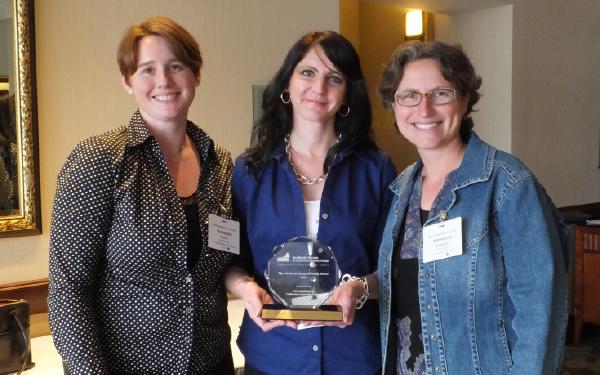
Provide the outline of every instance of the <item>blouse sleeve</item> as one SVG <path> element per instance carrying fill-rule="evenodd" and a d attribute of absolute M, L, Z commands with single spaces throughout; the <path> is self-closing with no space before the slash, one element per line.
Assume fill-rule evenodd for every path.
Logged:
<path fill-rule="evenodd" d="M 246 213 L 247 206 L 246 201 L 246 193 L 250 178 L 248 170 L 244 165 L 242 157 L 238 157 L 235 164 L 232 180 L 232 193 L 233 209 L 235 217 L 240 223 L 240 254 L 233 263 L 235 265 L 245 270 L 249 275 L 253 275 L 253 260 L 250 248 L 247 230 Z"/>
<path fill-rule="evenodd" d="M 222 148 L 219 153 L 220 165 L 220 174 L 222 177 L 218 182 L 218 188 L 222 193 L 219 204 L 221 209 L 226 217 L 230 218 L 233 216 L 232 201 L 232 194 L 231 189 L 233 166 L 230 153 Z"/>
<path fill-rule="evenodd" d="M 568 231 L 556 209 L 543 189 L 532 176 L 519 180 L 512 189 L 503 191 L 496 214 L 497 222 L 506 274 L 508 296 L 514 307 L 514 316 L 511 327 L 514 331 L 515 341 L 512 345 L 512 374 L 555 374 L 559 369 L 561 348 L 564 342 L 567 313 L 566 304 L 566 275 L 568 263 Z"/>
<path fill-rule="evenodd" d="M 378 258 L 378 252 L 386 222 L 393 197 L 393 193 L 390 189 L 390 185 L 397 176 L 396 169 L 390 158 L 386 156 L 381 170 L 380 189 L 380 195 L 378 211 L 378 217 L 377 230 L 374 239 L 373 247 L 375 256 L 372 260 L 372 264 L 376 267 Z"/>
<path fill-rule="evenodd" d="M 72 374 L 108 374 L 108 369 L 99 339 L 96 300 L 99 271 L 105 255 L 106 240 L 112 219 L 113 205 L 112 199 L 115 177 L 115 163 L 112 162 L 108 152 L 103 152 L 100 141 L 92 139 L 78 145 L 68 158 L 59 174 L 52 215 L 50 243 L 49 296 L 49 318 L 54 342 L 66 365 Z"/>

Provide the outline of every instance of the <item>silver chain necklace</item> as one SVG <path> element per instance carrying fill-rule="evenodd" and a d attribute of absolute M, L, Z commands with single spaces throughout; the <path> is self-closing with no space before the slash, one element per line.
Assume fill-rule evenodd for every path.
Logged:
<path fill-rule="evenodd" d="M 292 151 L 291 143 L 289 139 L 290 135 L 289 134 L 285 136 L 284 141 L 286 145 L 285 150 L 288 157 L 288 160 L 291 166 L 297 180 L 300 184 L 305 185 L 312 185 L 317 184 L 322 182 L 326 179 L 328 174 L 326 173 L 317 177 L 311 178 L 298 173 L 294 164 L 291 157 Z"/>

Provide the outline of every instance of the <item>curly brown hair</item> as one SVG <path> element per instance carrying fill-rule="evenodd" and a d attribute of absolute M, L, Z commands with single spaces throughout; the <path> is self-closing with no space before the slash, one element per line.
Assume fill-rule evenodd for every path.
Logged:
<path fill-rule="evenodd" d="M 466 143 L 474 125 L 470 115 L 473 111 L 473 107 L 479 101 L 481 94 L 477 91 L 481 86 L 481 77 L 477 75 L 470 60 L 459 45 L 453 46 L 437 41 L 426 43 L 415 41 L 406 44 L 398 48 L 393 54 L 384 70 L 378 86 L 378 90 L 385 108 L 391 107 L 395 99 L 395 93 L 402 79 L 406 65 L 411 62 L 423 59 L 433 59 L 439 63 L 441 73 L 446 80 L 451 83 L 460 95 L 467 99 L 467 108 L 460 127 L 461 139 Z"/>

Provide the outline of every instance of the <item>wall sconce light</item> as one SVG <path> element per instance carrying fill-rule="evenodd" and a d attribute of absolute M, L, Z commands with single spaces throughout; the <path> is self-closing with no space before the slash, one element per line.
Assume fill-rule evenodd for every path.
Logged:
<path fill-rule="evenodd" d="M 420 40 L 428 43 L 434 39 L 433 14 L 419 9 L 410 9 L 405 14 L 405 29 L 404 34 L 406 40 Z"/>
<path fill-rule="evenodd" d="M 415 10 L 410 10 L 406 12 L 405 17 L 405 36 L 408 38 L 417 38 L 423 35 L 424 30 L 423 23 L 423 11 L 420 9 L 413 9 Z"/>

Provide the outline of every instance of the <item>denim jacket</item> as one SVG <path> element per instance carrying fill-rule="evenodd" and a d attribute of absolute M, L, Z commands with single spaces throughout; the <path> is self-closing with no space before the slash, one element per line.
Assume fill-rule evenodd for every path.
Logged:
<path fill-rule="evenodd" d="M 422 245 L 419 254 L 418 290 L 427 374 L 465 375 L 470 374 L 559 374 L 562 362 L 567 315 L 566 302 L 566 281 L 569 235 L 560 215 L 543 188 L 527 168 L 513 156 L 493 148 L 472 132 L 461 166 L 446 178 L 446 185 L 433 203 L 426 226 L 444 219 L 462 218 L 462 255 L 424 263 Z M 420 174 L 422 162 L 418 161 L 403 171 L 390 186 L 395 195 L 388 217 L 382 240 L 378 267 L 383 365 L 385 370 L 389 339 L 396 339 L 394 331 L 390 330 L 392 297 L 393 248 L 403 221 L 415 180 Z"/>

